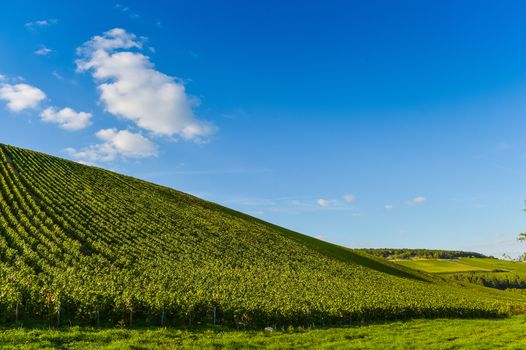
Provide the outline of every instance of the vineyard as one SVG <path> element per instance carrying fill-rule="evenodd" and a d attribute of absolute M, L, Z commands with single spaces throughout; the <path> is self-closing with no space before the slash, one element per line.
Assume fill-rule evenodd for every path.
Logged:
<path fill-rule="evenodd" d="M 95 324 L 99 323 L 130 324 L 137 322 L 162 325 L 191 325 L 201 323 L 232 325 L 307 325 L 338 324 L 375 319 L 399 319 L 419 317 L 456 317 L 501 316 L 522 310 L 526 302 L 525 297 L 479 287 L 462 287 L 367 254 L 327 243 L 290 231 L 181 192 L 97 168 L 2 144 L 0 153 L 0 322 L 38 320 L 52 324 L 71 323 Z"/>

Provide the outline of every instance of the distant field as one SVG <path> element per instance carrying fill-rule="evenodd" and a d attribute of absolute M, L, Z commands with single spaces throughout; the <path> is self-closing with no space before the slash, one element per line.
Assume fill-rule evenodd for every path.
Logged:
<path fill-rule="evenodd" d="M 446 273 L 469 272 L 473 272 L 477 271 L 481 272 L 506 271 L 526 274 L 526 263 L 520 262 L 502 260 L 490 258 L 462 258 L 458 259 L 431 259 L 409 260 L 396 260 L 395 263 L 414 269 L 430 273 Z"/>
<path fill-rule="evenodd" d="M 526 290 L 526 263 L 521 262 L 501 260 L 492 258 L 462 258 L 458 259 L 434 259 L 394 260 L 397 264 L 416 270 L 440 275 L 444 279 L 450 281 L 455 281 L 493 288 L 496 289 L 513 291 L 523 295 Z"/>
<path fill-rule="evenodd" d="M 191 331 L 168 328 L 144 329 L 101 329 L 72 327 L 57 329 L 27 329 L 19 328 L 0 330 L 0 349 L 162 349 L 387 349 L 526 349 L 526 338 L 524 334 L 526 326 L 526 319 L 523 315 L 510 318 L 489 320 L 485 319 L 459 320 L 455 319 L 418 320 L 342 328 L 303 330 L 293 329 L 277 331 L 267 335 L 262 331 L 200 330 Z"/>
<path fill-rule="evenodd" d="M 446 260 L 438 259 L 425 259 L 421 260 L 396 260 L 395 262 L 404 266 L 418 270 L 430 273 L 450 273 L 459 272 L 480 271 L 484 271 L 488 272 L 492 270 L 489 269 L 478 267 L 463 263 L 463 259 Z"/>

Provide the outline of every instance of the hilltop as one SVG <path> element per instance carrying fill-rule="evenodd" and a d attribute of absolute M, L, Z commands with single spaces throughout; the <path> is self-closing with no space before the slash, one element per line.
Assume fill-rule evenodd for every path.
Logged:
<path fill-rule="evenodd" d="M 523 306 L 524 298 L 480 287 L 466 288 L 368 254 L 321 241 L 280 227 L 178 191 L 98 168 L 7 145 L 0 145 L 0 321 L 31 319 L 50 321 L 133 323 L 137 320 L 153 324 L 194 324 L 198 322 L 246 325 L 346 323 L 350 321 L 415 317 L 464 317 L 504 315 Z"/>

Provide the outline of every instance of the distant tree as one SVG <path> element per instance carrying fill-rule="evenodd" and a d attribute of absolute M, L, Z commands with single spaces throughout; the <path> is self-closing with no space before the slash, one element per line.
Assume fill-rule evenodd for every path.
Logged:
<path fill-rule="evenodd" d="M 478 258 L 485 258 L 486 256 L 482 254 L 474 252 L 441 250 L 421 249 L 412 249 L 408 248 L 392 249 L 379 248 L 377 249 L 361 249 L 361 250 L 373 255 L 382 257 L 388 259 L 410 259 L 414 258 L 429 259 L 448 259 L 467 258 L 471 257 Z"/>
<path fill-rule="evenodd" d="M 520 233 L 518 238 L 516 239 L 520 242 L 525 242 L 526 240 L 526 232 L 521 232 L 523 233 Z M 522 261 L 526 261 L 526 252 L 517 258 L 517 260 Z M 526 213 L 526 209 L 522 209 L 525 211 Z M 526 201 L 525 202 L 526 204 Z"/>
<path fill-rule="evenodd" d="M 524 232 L 519 235 L 518 240 L 520 242 L 525 242 L 526 240 L 526 232 Z M 519 261 L 526 261 L 526 252 L 525 252 L 516 259 Z"/>

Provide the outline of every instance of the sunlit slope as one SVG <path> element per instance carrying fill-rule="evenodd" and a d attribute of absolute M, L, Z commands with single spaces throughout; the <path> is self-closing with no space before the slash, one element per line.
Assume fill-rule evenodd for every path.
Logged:
<path fill-rule="evenodd" d="M 523 299 L 511 300 L 439 282 L 431 276 L 392 263 L 290 231 L 240 213 L 174 190 L 96 168 L 9 146 L 0 146 L 0 315 L 6 321 L 17 318 L 64 319 L 94 322 L 103 320 L 131 322 L 138 319 L 154 323 L 178 323 L 213 322 L 215 313 L 216 322 L 245 324 L 346 322 L 350 319 L 377 319 L 406 317 L 467 316 L 498 315 L 523 304 Z"/>
<path fill-rule="evenodd" d="M 396 263 L 409 268 L 429 273 L 447 273 L 470 272 L 493 272 L 497 273 L 506 272 L 514 272 L 524 274 L 526 274 L 526 263 L 524 262 L 502 260 L 493 258 L 461 258 L 459 259 L 426 259 L 404 260 L 396 260 Z"/>
<path fill-rule="evenodd" d="M 492 270 L 482 267 L 464 263 L 464 259 L 423 259 L 421 260 L 397 260 L 396 263 L 409 268 L 430 273 L 451 273 L 464 272 L 481 271 L 488 272 Z"/>
<path fill-rule="evenodd" d="M 492 258 L 463 258 L 459 259 L 443 260 L 432 259 L 410 260 L 396 260 L 396 263 L 409 268 L 427 273 L 436 274 L 445 279 L 455 282 L 468 282 L 472 284 L 509 291 L 522 294 L 526 294 L 526 262 L 512 261 L 503 260 Z"/>

